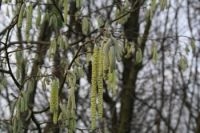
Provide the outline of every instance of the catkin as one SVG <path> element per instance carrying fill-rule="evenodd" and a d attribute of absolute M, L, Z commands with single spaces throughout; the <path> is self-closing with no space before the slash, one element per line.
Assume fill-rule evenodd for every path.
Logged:
<path fill-rule="evenodd" d="M 91 83 L 92 81 L 91 94 L 91 126 L 93 130 L 96 126 L 96 103 L 97 87 L 97 77 L 98 61 L 98 51 L 99 51 L 97 47 L 95 47 L 93 51 L 93 55 L 92 66 L 92 79 Z"/>
<path fill-rule="evenodd" d="M 51 89 L 50 104 L 50 110 L 52 113 L 57 112 L 58 108 L 58 99 L 59 85 L 59 81 L 57 80 L 53 80 L 52 84 L 51 85 Z"/>
<path fill-rule="evenodd" d="M 98 91 L 98 110 L 99 118 L 102 118 L 103 114 L 103 52 L 102 48 L 101 48 L 98 53 L 99 54 L 98 57 L 98 75 L 97 79 Z"/>
<path fill-rule="evenodd" d="M 57 111 L 53 113 L 53 123 L 56 124 L 58 120 L 58 111 Z"/>

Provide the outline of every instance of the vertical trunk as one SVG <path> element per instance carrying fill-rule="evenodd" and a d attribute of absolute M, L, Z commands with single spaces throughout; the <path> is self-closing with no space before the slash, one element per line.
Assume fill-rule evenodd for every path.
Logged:
<path fill-rule="evenodd" d="M 142 62 L 138 64 L 135 61 L 135 56 L 131 56 L 133 57 L 123 59 L 124 70 L 123 73 L 123 86 L 121 94 L 121 102 L 120 117 L 119 124 L 118 133 L 130 133 L 131 131 L 131 125 L 133 116 L 134 104 L 135 100 L 134 98 L 136 86 L 137 76 L 139 72 L 142 68 Z M 129 41 L 133 41 L 135 44 L 136 49 L 140 48 L 143 54 L 145 47 L 145 46 L 149 33 L 149 32 L 151 25 L 151 17 L 149 16 L 146 22 L 145 28 L 142 39 L 141 44 L 137 44 L 137 40 L 139 33 L 139 18 L 140 6 L 142 5 L 142 1 L 134 0 L 132 0 L 132 11 L 128 20 L 125 24 L 124 29 L 126 37 Z"/>
<path fill-rule="evenodd" d="M 133 58 L 133 56 L 129 57 L 131 58 L 124 58 L 123 61 L 124 68 L 123 77 L 123 85 L 121 99 L 121 106 L 120 113 L 118 133 L 130 133 L 131 129 L 131 123 L 133 115 L 134 102 L 135 86 L 136 88 L 135 82 L 136 84 L 137 75 L 140 69 L 139 64 L 138 66 L 134 63 Z M 128 40 L 128 41 L 132 41 L 136 43 L 134 44 L 137 44 L 137 40 L 139 33 L 139 21 L 138 23 L 139 18 L 140 2 L 137 0 L 133 0 L 131 1 L 132 7 L 132 11 L 129 18 L 126 23 L 125 22 L 124 29 L 125 35 Z"/>

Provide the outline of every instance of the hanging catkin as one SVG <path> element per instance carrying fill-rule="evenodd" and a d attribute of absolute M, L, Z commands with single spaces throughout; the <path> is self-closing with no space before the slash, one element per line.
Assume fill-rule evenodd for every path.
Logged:
<path fill-rule="evenodd" d="M 58 109 L 58 94 L 59 90 L 58 92 L 59 88 L 59 81 L 57 80 L 53 80 L 51 85 L 51 89 L 50 102 L 50 111 L 53 113 L 57 111 Z"/>
<path fill-rule="evenodd" d="M 97 78 L 98 62 L 98 53 L 99 51 L 97 47 L 94 47 L 93 53 L 92 68 L 92 79 L 91 84 L 92 82 L 91 89 L 91 128 L 94 129 L 95 129 L 96 125 L 96 103 L 97 87 Z"/>
<path fill-rule="evenodd" d="M 98 58 L 98 75 L 97 79 L 98 93 L 98 107 L 97 105 L 98 109 L 98 114 L 100 119 L 102 118 L 103 114 L 103 50 L 102 46 L 99 50 L 98 55 L 99 53 Z"/>
<path fill-rule="evenodd" d="M 58 111 L 57 111 L 53 113 L 53 123 L 56 124 L 58 120 Z"/>

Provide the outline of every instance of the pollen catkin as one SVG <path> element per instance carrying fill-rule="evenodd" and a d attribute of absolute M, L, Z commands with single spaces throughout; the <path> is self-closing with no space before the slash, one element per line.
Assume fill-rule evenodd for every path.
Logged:
<path fill-rule="evenodd" d="M 91 89 L 91 128 L 94 129 L 95 129 L 96 125 L 96 103 L 97 87 L 97 78 L 98 62 L 98 53 L 99 51 L 97 47 L 95 47 L 93 51 L 93 55 L 92 66 L 92 79 L 91 84 L 92 82 Z"/>
<path fill-rule="evenodd" d="M 58 111 L 57 111 L 53 113 L 53 123 L 56 124 L 58 120 Z"/>
<path fill-rule="evenodd" d="M 98 57 L 98 75 L 97 79 L 98 93 L 98 107 L 97 105 L 98 109 L 98 114 L 100 119 L 102 118 L 103 114 L 103 51 L 101 47 L 98 53 L 99 54 Z"/>
<path fill-rule="evenodd" d="M 51 88 L 50 103 L 50 111 L 53 113 L 57 112 L 58 108 L 58 99 L 59 85 L 59 81 L 57 80 L 53 80 L 52 85 L 51 83 Z"/>

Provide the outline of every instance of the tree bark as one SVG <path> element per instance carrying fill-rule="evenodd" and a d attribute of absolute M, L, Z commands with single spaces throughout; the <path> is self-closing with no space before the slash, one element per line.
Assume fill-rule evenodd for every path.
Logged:
<path fill-rule="evenodd" d="M 135 54 L 134 52 L 134 56 L 132 56 L 128 58 L 124 58 L 123 61 L 124 68 L 123 75 L 123 85 L 121 95 L 121 103 L 119 123 L 118 133 L 129 133 L 131 132 L 131 128 L 133 116 L 134 105 L 135 99 L 134 100 L 136 86 L 137 76 L 139 72 L 142 68 L 143 67 L 142 62 L 141 62 L 137 64 L 135 60 Z M 138 48 L 140 48 L 143 56 L 146 42 L 149 34 L 149 32 L 151 25 L 151 17 L 149 16 L 146 22 L 145 29 L 143 34 L 141 43 L 139 45 L 137 41 L 139 34 L 139 19 L 140 7 L 142 4 L 142 2 L 137 0 L 133 0 L 131 1 L 132 5 L 132 11 L 129 18 L 125 24 L 124 26 L 124 30 L 126 38 L 131 42 L 134 42 L 136 50 Z"/>
<path fill-rule="evenodd" d="M 133 116 L 134 102 L 135 86 L 136 88 L 135 82 L 136 84 L 137 75 L 140 69 L 134 62 L 133 60 L 134 56 L 131 56 L 131 57 L 123 59 L 124 70 L 123 73 L 123 86 L 121 94 L 121 107 L 120 112 L 118 133 L 130 133 L 131 131 L 131 124 Z M 139 18 L 140 2 L 137 0 L 133 0 L 131 1 L 132 7 L 129 19 L 127 21 L 124 26 L 124 29 L 125 35 L 128 40 L 128 41 L 133 42 L 136 44 L 137 44 L 137 40 L 139 32 L 139 21 L 138 23 Z"/>

